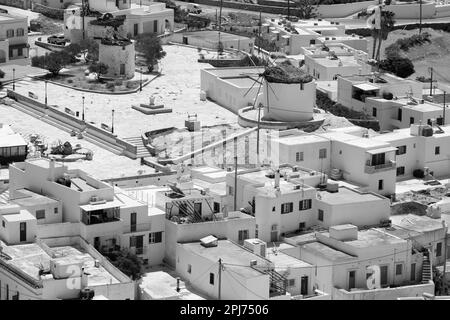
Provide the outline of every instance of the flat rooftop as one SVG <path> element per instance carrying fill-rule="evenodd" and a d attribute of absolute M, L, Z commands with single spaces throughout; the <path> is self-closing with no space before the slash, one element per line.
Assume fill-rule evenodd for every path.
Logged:
<path fill-rule="evenodd" d="M 9 213 L 1 215 L 6 222 L 12 222 L 27 221 L 36 220 L 36 219 L 28 210 L 24 210 L 22 209 L 14 213 Z"/>
<path fill-rule="evenodd" d="M 42 265 L 45 271 L 50 271 L 50 261 L 52 258 L 36 243 L 19 245 L 9 246 L 3 246 L 3 252 L 11 258 L 11 260 L 7 260 L 8 263 L 18 268 L 34 279 L 39 280 L 39 266 Z M 54 247 L 50 248 L 55 256 L 55 260 L 68 264 L 82 262 L 86 272 L 88 274 L 88 285 L 91 286 L 111 284 L 119 283 L 119 281 L 100 265 L 100 267 L 95 267 L 95 259 L 90 255 L 82 251 L 82 249 L 72 246 L 63 246 L 59 247 Z M 45 276 L 51 279 L 54 277 L 50 275 Z"/>
<path fill-rule="evenodd" d="M 26 189 L 19 189 L 15 191 L 21 194 L 10 202 L 12 202 L 21 206 L 26 207 L 45 205 L 58 203 L 58 201 L 56 200 L 39 194 Z"/>
<path fill-rule="evenodd" d="M 420 233 L 431 232 L 444 228 L 440 219 L 433 219 L 427 216 L 420 216 L 412 214 L 408 214 L 406 215 L 394 215 L 390 217 L 392 224 L 394 228 L 397 226 L 402 228 Z"/>
<path fill-rule="evenodd" d="M 291 268 L 310 268 L 313 266 L 306 262 L 291 256 L 280 250 L 294 248 L 294 246 L 286 243 L 280 243 L 276 251 L 275 252 L 273 247 L 268 247 L 266 250 L 266 258 L 273 262 L 275 265 L 275 270 L 279 272 L 285 271 Z"/>
<path fill-rule="evenodd" d="M 189 32 L 183 33 L 183 36 L 185 36 L 197 38 L 212 42 L 218 42 L 219 40 L 219 32 L 217 31 L 197 31 L 195 32 Z M 228 33 L 224 32 L 220 32 L 220 38 L 222 42 L 230 41 L 247 40 L 251 38 L 247 37 L 246 37 Z"/>
<path fill-rule="evenodd" d="M 261 82 L 249 76 L 244 76 L 246 77 L 227 78 L 221 78 L 225 81 L 228 82 L 233 85 L 240 88 L 249 88 L 255 84 L 255 83 L 259 84 Z M 259 85 L 255 85 L 256 88 Z"/>
<path fill-rule="evenodd" d="M 154 299 L 173 299 L 175 298 L 179 300 L 204 300 L 203 298 L 189 291 L 185 286 L 184 282 L 180 280 L 180 290 L 181 291 L 177 292 L 177 279 L 171 275 L 163 271 L 156 271 L 147 273 L 142 277 L 142 281 L 139 286 L 143 290 Z"/>
<path fill-rule="evenodd" d="M 315 62 L 319 65 L 326 67 L 335 67 L 333 68 L 342 67 L 361 67 L 361 64 L 352 56 L 338 56 L 338 59 L 334 59 L 334 60 L 327 57 L 321 57 L 313 58 Z"/>
<path fill-rule="evenodd" d="M 23 138 L 19 133 L 15 133 L 17 134 L 4 135 L 0 135 L 0 148 L 6 147 L 25 146 L 27 145 L 26 141 Z"/>
<path fill-rule="evenodd" d="M 308 243 L 301 246 L 301 248 L 313 253 L 314 254 L 322 257 L 328 260 L 333 261 L 343 261 L 352 260 L 355 258 L 354 257 L 341 251 L 332 248 L 326 245 L 319 242 L 311 242 L 313 243 Z"/>
<path fill-rule="evenodd" d="M 397 237 L 382 231 L 379 229 L 374 228 L 370 229 L 358 231 L 358 237 L 356 240 L 342 241 L 353 247 L 364 248 L 391 245 L 405 243 L 405 240 L 397 238 Z M 322 235 L 329 237 L 329 233 L 327 232 Z"/>
<path fill-rule="evenodd" d="M 323 137 L 317 135 L 311 134 L 303 134 L 299 135 L 295 134 L 290 134 L 292 135 L 282 136 L 277 139 L 273 139 L 273 140 L 283 144 L 291 146 L 292 145 L 305 144 L 321 142 L 329 142 L 329 140 Z"/>
<path fill-rule="evenodd" d="M 261 276 L 261 272 L 249 267 L 250 265 L 250 261 L 255 260 L 257 261 L 257 266 L 264 266 L 271 262 L 270 261 L 255 254 L 228 240 L 218 240 L 218 245 L 215 247 L 205 247 L 199 242 L 195 242 L 180 244 L 184 249 L 204 258 L 209 260 L 215 264 L 221 258 L 226 268 L 231 268 L 245 278 L 249 278 Z M 228 264 L 238 265 L 237 266 L 227 265 Z"/>
<path fill-rule="evenodd" d="M 226 67 L 224 68 L 207 68 L 203 70 L 207 71 L 207 72 L 222 78 L 227 77 L 234 77 L 241 76 L 252 75 L 257 77 L 259 74 L 263 73 L 265 69 L 262 67 Z"/>
<path fill-rule="evenodd" d="M 347 187 L 342 186 L 338 188 L 338 192 L 319 191 L 317 192 L 320 197 L 319 201 L 324 202 L 331 205 L 341 205 L 353 203 L 357 203 L 387 200 L 383 197 L 374 193 L 362 193 Z"/>

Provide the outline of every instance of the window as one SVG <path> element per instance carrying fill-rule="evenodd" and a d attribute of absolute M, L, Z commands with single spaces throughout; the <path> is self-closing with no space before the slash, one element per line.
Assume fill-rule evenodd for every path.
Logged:
<path fill-rule="evenodd" d="M 396 171 L 397 171 L 396 175 L 399 176 L 404 175 L 405 173 L 405 167 L 403 166 L 399 167 L 397 167 Z"/>
<path fill-rule="evenodd" d="M 18 56 L 23 56 L 23 48 L 18 48 Z"/>
<path fill-rule="evenodd" d="M 296 162 L 299 162 L 304 160 L 304 153 L 302 152 L 296 152 Z"/>
<path fill-rule="evenodd" d="M 300 224 L 299 222 L 299 230 L 304 230 L 306 226 L 305 222 L 301 222 Z"/>
<path fill-rule="evenodd" d="M 234 188 L 230 186 L 228 188 L 228 194 L 230 195 L 234 195 Z"/>
<path fill-rule="evenodd" d="M 2 221 L 2 227 L 5 228 L 5 221 Z"/>
<path fill-rule="evenodd" d="M 373 166 L 385 164 L 386 161 L 385 157 L 385 153 L 376 153 L 378 154 L 373 154 L 372 157 L 371 165 Z"/>
<path fill-rule="evenodd" d="M 319 159 L 323 159 L 327 157 L 327 149 L 325 148 L 323 148 L 319 150 Z"/>
<path fill-rule="evenodd" d="M 415 117 L 410 117 L 410 124 L 414 124 L 414 120 L 415 122 L 414 118 Z"/>
<path fill-rule="evenodd" d="M 125 73 L 125 64 L 120 64 L 120 75 L 124 75 Z"/>
<path fill-rule="evenodd" d="M 404 146 L 399 146 L 397 151 L 396 149 L 396 155 L 401 155 L 406 153 L 407 147 L 406 145 L 402 145 Z"/>
<path fill-rule="evenodd" d="M 211 285 L 214 285 L 214 273 L 210 273 L 210 277 L 209 282 Z"/>
<path fill-rule="evenodd" d="M 14 30 L 12 29 L 8 29 L 7 32 L 7 38 L 11 38 L 14 37 Z"/>
<path fill-rule="evenodd" d="M 214 208 L 214 213 L 219 213 L 220 211 L 220 203 L 216 202 L 214 202 L 214 206 L 213 210 Z"/>
<path fill-rule="evenodd" d="M 135 37 L 138 33 L 138 24 L 134 24 L 134 35 Z"/>
<path fill-rule="evenodd" d="M 349 289 L 355 288 L 356 286 L 356 271 L 352 270 L 354 271 L 349 271 Z"/>
<path fill-rule="evenodd" d="M 437 146 L 435 148 L 435 155 L 439 155 L 440 153 L 440 148 L 441 147 Z"/>
<path fill-rule="evenodd" d="M 383 190 L 383 180 L 379 180 L 378 183 L 378 190 Z"/>
<path fill-rule="evenodd" d="M 415 281 L 416 277 L 416 265 L 417 264 L 413 263 L 411 265 L 411 272 L 410 279 L 411 281 Z"/>
<path fill-rule="evenodd" d="M 398 109 L 397 120 L 402 121 L 402 109 L 400 108 Z"/>
<path fill-rule="evenodd" d="M 315 39 L 311 39 L 310 41 L 310 45 L 316 44 L 315 43 Z"/>
<path fill-rule="evenodd" d="M 54 213 L 57 214 L 58 214 L 58 209 L 56 206 L 54 209 Z"/>
<path fill-rule="evenodd" d="M 17 31 L 17 37 L 24 36 L 24 29 L 22 28 L 18 28 Z"/>
<path fill-rule="evenodd" d="M 45 219 L 45 210 L 37 210 L 36 213 L 36 219 Z"/>
<path fill-rule="evenodd" d="M 275 212 L 276 211 L 276 207 L 274 206 L 273 205 L 272 212 Z"/>
<path fill-rule="evenodd" d="M 306 199 L 299 202 L 299 210 L 306 210 L 311 209 L 312 205 L 312 199 Z"/>
<path fill-rule="evenodd" d="M 149 243 L 161 243 L 162 241 L 162 232 L 153 232 L 155 233 L 150 233 L 149 236 Z"/>
<path fill-rule="evenodd" d="M 285 214 L 293 212 L 293 203 L 291 202 L 287 203 L 285 203 L 281 205 L 281 214 Z"/>
<path fill-rule="evenodd" d="M 402 275 L 402 269 L 403 265 L 401 264 L 397 264 L 396 267 L 396 275 Z"/>
<path fill-rule="evenodd" d="M 377 110 L 378 109 L 374 108 L 372 110 L 372 115 L 373 117 L 377 117 Z"/>
<path fill-rule="evenodd" d="M 288 286 L 291 287 L 295 286 L 295 279 L 288 279 Z"/>
<path fill-rule="evenodd" d="M 278 228 L 277 224 L 275 224 L 271 226 L 271 230 L 273 231 L 277 231 L 277 226 Z"/>
<path fill-rule="evenodd" d="M 441 243 L 437 243 L 436 248 L 436 257 L 440 257 L 442 253 L 442 243 L 440 242 Z"/>
<path fill-rule="evenodd" d="M 255 238 L 258 238 L 258 226 L 256 223 L 255 228 Z"/>
<path fill-rule="evenodd" d="M 187 271 L 190 275 L 192 271 L 192 265 L 190 264 L 189 263 L 187 267 Z"/>
<path fill-rule="evenodd" d="M 238 240 L 241 242 L 247 239 L 249 239 L 249 230 L 239 230 L 238 233 Z"/>
<path fill-rule="evenodd" d="M 323 217 L 324 213 L 323 210 L 319 209 L 318 212 L 318 220 L 323 222 Z"/>

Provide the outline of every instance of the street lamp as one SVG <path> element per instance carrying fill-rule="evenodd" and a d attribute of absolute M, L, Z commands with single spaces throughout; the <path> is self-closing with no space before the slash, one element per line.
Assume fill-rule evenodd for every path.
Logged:
<path fill-rule="evenodd" d="M 48 81 L 46 79 L 45 82 L 45 106 L 47 109 L 47 103 L 48 99 L 47 96 L 48 98 L 47 93 L 47 85 Z"/>
<path fill-rule="evenodd" d="M 15 91 L 15 68 L 13 68 L 13 91 Z"/>
<path fill-rule="evenodd" d="M 142 91 L 142 67 L 140 67 L 140 91 Z"/>
<path fill-rule="evenodd" d="M 111 132 L 114 133 L 114 109 L 112 109 L 112 121 Z"/>
<path fill-rule="evenodd" d="M 86 120 L 85 119 L 85 98 L 83 94 L 82 99 L 82 121 Z"/>

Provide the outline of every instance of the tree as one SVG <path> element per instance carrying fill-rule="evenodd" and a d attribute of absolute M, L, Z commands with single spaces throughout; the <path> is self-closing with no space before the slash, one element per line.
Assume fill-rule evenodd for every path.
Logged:
<path fill-rule="evenodd" d="M 152 72 L 155 64 L 166 55 L 166 52 L 163 50 L 160 39 L 154 34 L 145 33 L 147 34 L 142 34 L 137 37 L 136 50 L 143 54 L 147 64 L 149 72 Z"/>
<path fill-rule="evenodd" d="M 85 53 L 85 59 L 88 60 L 93 61 L 97 61 L 99 57 L 99 45 L 95 40 L 91 39 L 86 39 L 81 41 L 79 45 L 81 50 L 80 51 L 80 52 L 84 51 Z"/>
<path fill-rule="evenodd" d="M 296 3 L 296 7 L 299 13 L 298 16 L 301 19 L 309 19 L 314 18 L 317 16 L 316 11 L 317 7 L 315 4 L 317 3 L 313 0 L 299 0 L 294 3 Z"/>
<path fill-rule="evenodd" d="M 379 67 L 386 71 L 391 72 L 400 77 L 405 78 L 411 76 L 415 71 L 414 66 L 410 59 L 398 55 L 396 56 L 392 56 L 386 59 L 379 62 Z"/>
<path fill-rule="evenodd" d="M 395 24 L 394 15 L 396 14 L 390 11 L 381 11 L 381 27 L 379 31 L 378 29 L 378 46 L 376 55 L 375 59 L 380 62 L 380 53 L 382 41 L 387 39 L 390 32 L 391 31 L 393 30 Z"/>
<path fill-rule="evenodd" d="M 71 62 L 71 57 L 64 51 L 59 52 L 53 52 L 44 56 L 36 56 L 32 58 L 32 66 L 41 68 L 46 69 L 51 72 L 53 76 L 57 76 L 62 68 Z"/>
<path fill-rule="evenodd" d="M 138 279 L 142 274 L 142 263 L 141 259 L 134 254 L 125 249 L 119 251 L 105 252 L 102 253 L 111 261 L 112 264 L 125 274 L 130 277 L 134 280 Z"/>
<path fill-rule="evenodd" d="M 89 66 L 89 71 L 97 74 L 97 80 L 99 80 L 101 75 L 103 75 L 107 73 L 109 68 L 107 64 L 95 62 Z"/>

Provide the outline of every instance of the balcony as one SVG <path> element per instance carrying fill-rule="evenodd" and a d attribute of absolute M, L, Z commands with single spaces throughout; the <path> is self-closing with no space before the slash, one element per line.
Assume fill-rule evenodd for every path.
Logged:
<path fill-rule="evenodd" d="M 151 223 L 140 223 L 142 224 L 126 225 L 123 228 L 123 234 L 127 234 L 137 232 L 141 232 L 150 231 L 151 227 Z"/>
<path fill-rule="evenodd" d="M 114 235 L 118 235 L 122 233 L 123 227 L 123 219 L 114 219 L 112 220 L 106 221 L 102 223 L 89 224 L 85 224 L 84 222 L 80 223 L 80 232 L 83 238 L 88 240 L 97 237 L 109 236 Z"/>
<path fill-rule="evenodd" d="M 129 249 L 131 253 L 138 255 L 146 255 L 148 250 L 148 247 L 130 247 Z"/>
<path fill-rule="evenodd" d="M 392 170 L 396 168 L 396 162 L 391 160 L 387 162 L 387 163 L 375 165 L 366 165 L 365 168 L 365 173 L 370 174 L 386 171 Z"/>

